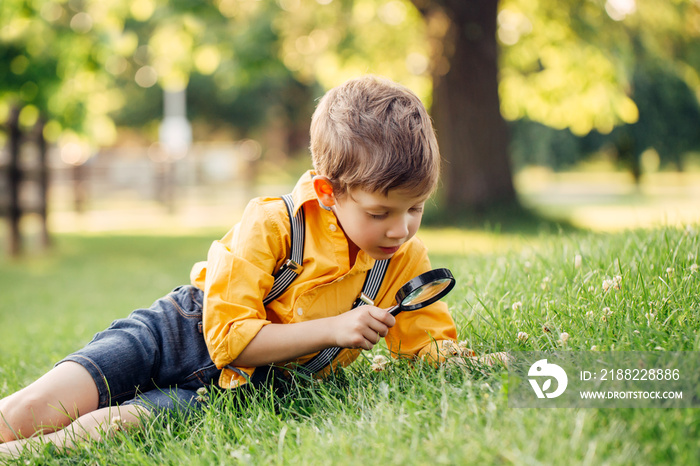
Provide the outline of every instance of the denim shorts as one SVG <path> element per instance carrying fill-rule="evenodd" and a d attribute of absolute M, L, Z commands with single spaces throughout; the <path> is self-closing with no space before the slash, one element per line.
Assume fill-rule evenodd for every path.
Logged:
<path fill-rule="evenodd" d="M 99 333 L 82 349 L 70 355 L 58 363 L 73 361 L 85 367 L 93 378 L 98 388 L 100 408 L 112 405 L 138 404 L 152 410 L 190 409 L 198 406 L 196 390 L 209 385 L 216 386 L 221 371 L 212 362 L 204 341 L 202 331 L 202 314 L 203 292 L 197 288 L 189 285 L 176 288 L 170 293 L 157 301 L 148 309 L 137 309 L 126 318 L 114 321 L 108 329 Z"/>

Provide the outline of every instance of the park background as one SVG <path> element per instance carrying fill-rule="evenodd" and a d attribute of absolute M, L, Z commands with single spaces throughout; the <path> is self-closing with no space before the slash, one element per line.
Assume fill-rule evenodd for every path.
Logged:
<path fill-rule="evenodd" d="M 483 215 L 498 211 L 506 220 L 522 206 L 578 226 L 607 230 L 697 220 L 699 160 L 700 15 L 696 1 L 590 0 L 582 2 L 516 1 L 487 2 L 453 1 L 305 0 L 167 2 L 163 1 L 3 1 L 0 35 L 0 147 L 0 166 L 8 166 L 10 130 L 15 120 L 27 142 L 20 145 L 19 163 L 28 171 L 18 197 L 29 213 L 39 204 L 35 171 L 38 131 L 46 140 L 50 173 L 50 229 L 57 232 L 151 227 L 173 223 L 190 227 L 231 224 L 240 208 L 253 195 L 285 190 L 308 165 L 308 124 L 317 98 L 327 89 L 351 77 L 371 71 L 412 87 L 431 110 L 446 163 L 442 187 L 428 221 L 484 224 Z"/>
<path fill-rule="evenodd" d="M 308 125 L 317 99 L 329 88 L 364 72 L 382 75 L 407 85 L 421 97 L 433 116 L 445 165 L 442 186 L 428 208 L 420 235 L 432 249 L 434 266 L 450 266 L 460 283 L 448 299 L 461 336 L 477 351 L 574 349 L 698 351 L 698 221 L 700 213 L 700 5 L 697 0 L 498 0 L 227 0 L 209 1 L 143 0 L 4 0 L 0 8 L 0 211 L 4 216 L 0 236 L 8 252 L 0 258 L 0 397 L 24 386 L 118 317 L 146 305 L 187 280 L 190 264 L 205 257 L 208 245 L 233 225 L 251 196 L 284 194 L 309 166 Z M 219 415 L 237 409 L 220 399 L 203 418 L 149 427 L 143 435 L 80 449 L 76 460 L 177 463 L 184 455 L 202 462 L 352 462 L 465 462 L 629 464 L 687 463 L 697 458 L 700 426 L 693 410 L 509 410 L 500 374 L 420 371 L 400 365 L 374 375 L 368 359 L 331 384 L 303 388 L 301 404 L 266 404 L 265 398 L 245 408 L 242 417 Z M 7 216 L 11 213 L 6 176 L 13 149 L 13 134 L 23 134 L 16 151 L 23 175 L 18 198 L 27 213 L 21 216 L 22 250 L 10 248 Z M 48 248 L 42 244 L 40 153 L 45 146 L 48 169 Z M 38 464 L 67 459 L 46 449 L 28 457 Z M 619 276 L 624 286 L 611 291 L 602 287 Z"/>

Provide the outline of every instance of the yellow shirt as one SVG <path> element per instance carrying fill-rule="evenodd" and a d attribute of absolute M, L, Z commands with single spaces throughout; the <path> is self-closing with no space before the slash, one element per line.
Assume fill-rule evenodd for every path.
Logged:
<path fill-rule="evenodd" d="M 293 323 L 338 315 L 349 310 L 361 291 L 367 271 L 371 269 L 375 261 L 363 251 L 359 252 L 354 265 L 350 267 L 348 242 L 334 214 L 320 207 L 311 182 L 314 172 L 307 172 L 300 179 L 292 193 L 296 210 L 304 205 L 306 221 L 305 247 L 302 271 L 281 296 L 264 307 L 263 300 L 273 285 L 273 275 L 288 258 L 290 247 L 290 220 L 281 198 L 256 198 L 249 203 L 240 222 L 220 240 L 213 243 L 208 253 L 207 261 L 194 264 L 191 275 L 192 284 L 204 291 L 204 337 L 214 364 L 223 370 L 219 383 L 225 389 L 245 383 L 255 367 L 227 367 L 243 350 L 263 326 L 272 323 Z M 400 313 L 385 340 L 393 356 L 423 357 L 429 355 L 438 360 L 442 340 L 456 340 L 456 328 L 444 302 L 437 302 L 421 310 Z M 395 294 L 404 283 L 431 268 L 426 247 L 415 237 L 400 247 L 392 258 L 375 302 L 378 307 L 387 308 L 395 304 Z M 345 349 L 333 361 L 334 366 L 351 364 L 360 353 L 360 349 Z M 293 361 L 278 361 L 278 365 L 294 363 L 302 364 L 315 355 L 311 354 Z M 323 375 L 330 371 L 330 366 L 318 374 Z"/>

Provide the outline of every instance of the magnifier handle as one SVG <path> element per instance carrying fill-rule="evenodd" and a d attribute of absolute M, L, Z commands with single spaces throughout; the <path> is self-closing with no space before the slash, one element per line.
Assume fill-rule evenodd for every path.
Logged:
<path fill-rule="evenodd" d="M 401 312 L 401 310 L 400 305 L 395 305 L 387 310 L 387 312 L 391 314 L 393 316 L 395 316 Z"/>

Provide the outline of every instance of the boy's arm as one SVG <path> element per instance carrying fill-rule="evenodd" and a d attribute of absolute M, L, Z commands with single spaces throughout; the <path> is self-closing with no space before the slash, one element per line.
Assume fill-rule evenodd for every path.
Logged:
<path fill-rule="evenodd" d="M 204 290 L 203 330 L 204 338 L 213 362 L 220 368 L 227 366 L 234 360 L 263 327 L 270 325 L 262 300 L 275 283 L 271 272 L 276 269 L 281 258 L 286 257 L 285 242 L 290 237 L 280 220 L 267 212 L 264 201 L 254 200 L 248 204 L 239 223 L 220 240 L 213 243 L 208 252 L 206 266 L 193 281 Z"/>
<path fill-rule="evenodd" d="M 385 310 L 372 306 L 362 306 L 337 316 L 290 324 L 269 324 L 263 327 L 233 362 L 234 366 L 256 367 L 278 362 L 287 361 L 331 347 L 358 348 L 369 350 L 384 337 L 395 322 L 395 318 Z"/>

